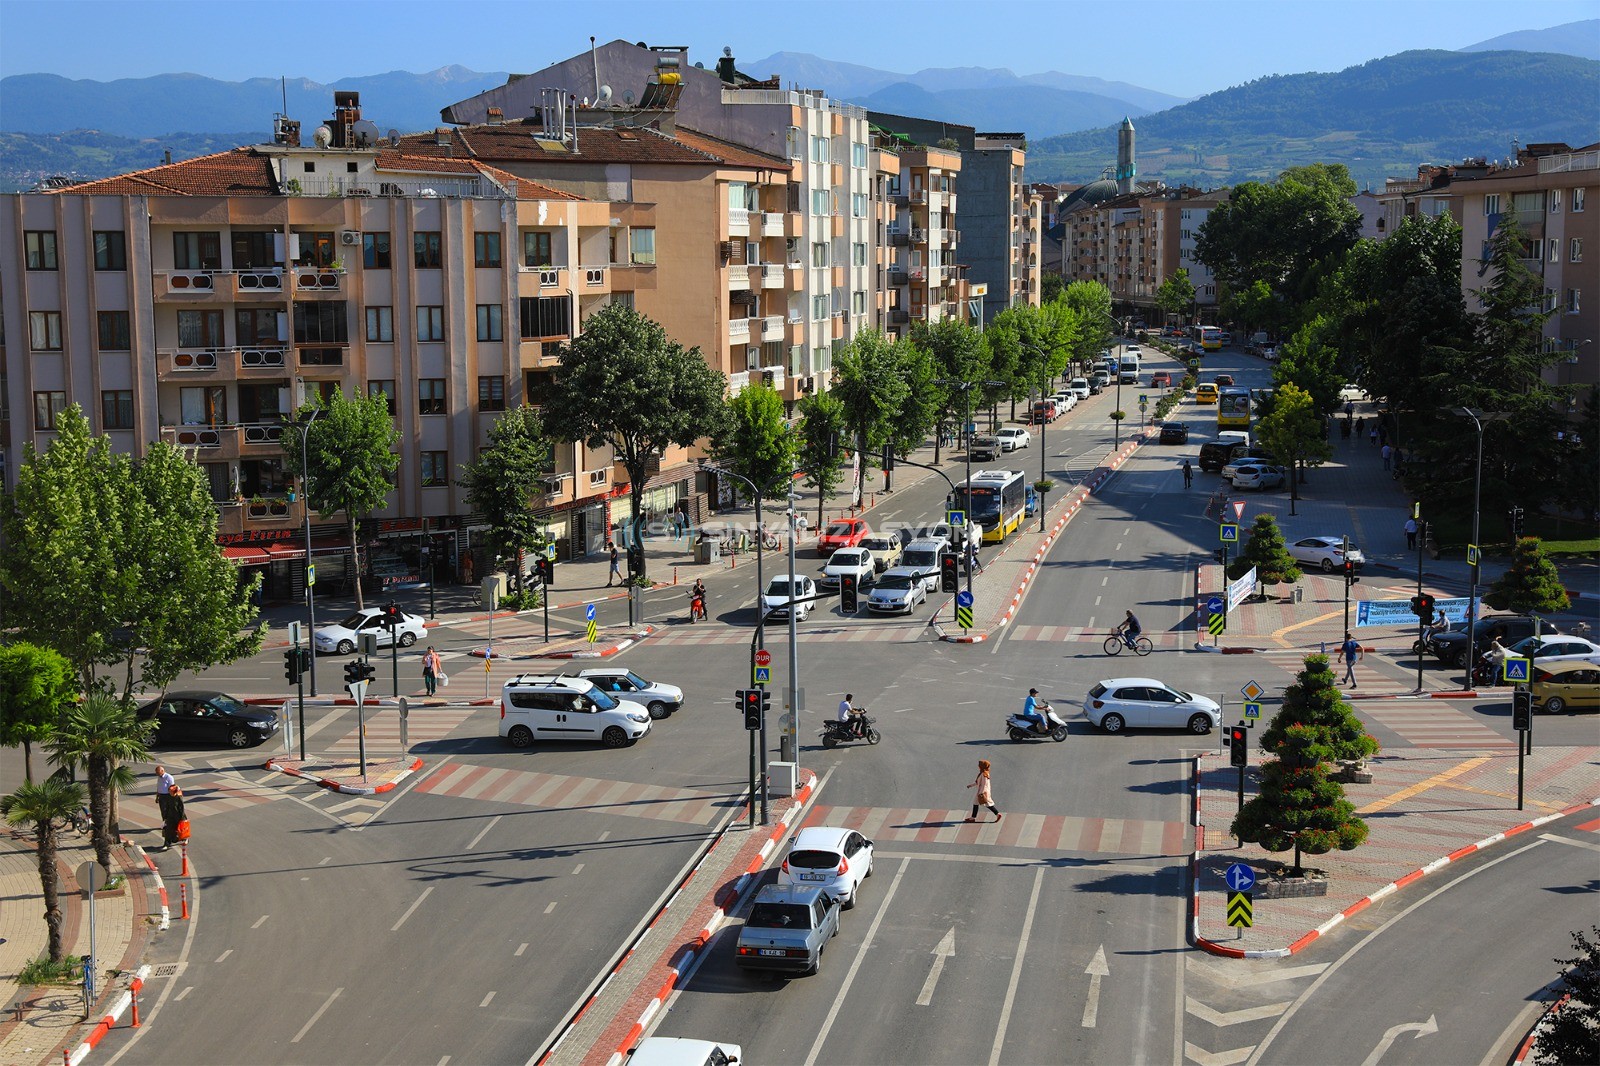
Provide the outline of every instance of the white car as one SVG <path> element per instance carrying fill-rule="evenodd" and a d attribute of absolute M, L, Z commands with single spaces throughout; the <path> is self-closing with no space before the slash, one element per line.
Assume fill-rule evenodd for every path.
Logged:
<path fill-rule="evenodd" d="M 740 1045 L 724 1041 L 711 1041 L 689 1038 L 652 1036 L 639 1043 L 627 1061 L 628 1066 L 736 1066 L 743 1061 L 744 1053 Z"/>
<path fill-rule="evenodd" d="M 1068 387 L 1068 391 L 1072 392 L 1080 400 L 1085 400 L 1089 398 L 1090 394 L 1090 388 L 1087 378 L 1081 377 L 1076 377 L 1070 380 Z"/>
<path fill-rule="evenodd" d="M 844 827 L 814 826 L 800 830 L 792 840 L 787 854 L 780 866 L 776 883 L 781 886 L 799 885 L 820 887 L 830 896 L 842 902 L 843 909 L 854 908 L 858 887 L 872 873 L 873 844 L 858 832 Z"/>
<path fill-rule="evenodd" d="M 1296 561 L 1320 567 L 1324 573 L 1331 573 L 1343 567 L 1343 541 L 1342 537 L 1318 536 L 1297 540 L 1287 545 L 1288 554 Z M 1364 567 L 1365 557 L 1355 545 L 1350 544 L 1350 558 L 1357 572 Z"/>
<path fill-rule="evenodd" d="M 1230 479 L 1234 487 L 1241 490 L 1248 489 L 1264 490 L 1283 487 L 1287 479 L 1287 473 L 1284 468 L 1265 464 L 1254 463 L 1240 466 L 1234 472 Z"/>
<path fill-rule="evenodd" d="M 795 588 L 791 594 L 788 574 L 783 574 L 772 578 L 766 591 L 762 597 L 762 605 L 768 615 L 785 618 L 792 606 L 797 621 L 804 621 L 814 606 L 814 602 L 792 602 L 797 600 L 804 601 L 816 595 L 816 586 L 812 579 L 805 575 L 795 575 Z"/>
<path fill-rule="evenodd" d="M 1086 715 L 1092 724 L 1108 733 L 1117 733 L 1129 728 L 1187 729 L 1194 734 L 1205 734 L 1220 726 L 1220 707 L 1214 700 L 1175 689 L 1156 679 L 1136 677 L 1103 680 L 1091 688 L 1084 702 Z"/>
<path fill-rule="evenodd" d="M 1600 645 L 1583 637 L 1561 634 L 1549 633 L 1538 637 L 1528 637 L 1512 646 L 1510 650 L 1513 655 L 1530 658 L 1541 664 L 1565 661 L 1581 661 L 1600 666 Z"/>
<path fill-rule="evenodd" d="M 868 549 L 857 547 L 839 549 L 833 553 L 821 571 L 820 585 L 825 588 L 839 588 L 843 575 L 853 575 L 857 580 L 857 588 L 862 589 L 875 579 L 876 571 L 872 554 Z"/>
<path fill-rule="evenodd" d="M 392 631 L 383 625 L 384 608 L 370 607 L 355 612 L 339 622 L 317 628 L 314 635 L 316 650 L 319 655 L 336 654 L 347 655 L 356 651 L 359 646 L 359 634 L 370 633 L 376 635 L 378 647 L 389 647 L 397 637 L 400 647 L 410 647 L 426 634 L 426 625 L 421 617 L 400 612 L 399 621 Z"/>
<path fill-rule="evenodd" d="M 662 720 L 679 710 L 684 702 L 684 693 L 678 686 L 646 680 L 631 670 L 608 667 L 598 667 L 580 670 L 577 676 L 588 680 L 601 690 L 617 698 L 645 706 L 652 720 Z"/>
<path fill-rule="evenodd" d="M 921 571 L 911 567 L 898 567 L 888 571 L 879 578 L 871 593 L 867 604 L 869 611 L 880 613 L 911 613 L 915 606 L 926 601 L 928 591 L 925 579 Z"/>
<path fill-rule="evenodd" d="M 1002 453 L 1010 452 L 1027 447 L 1031 444 L 1031 434 L 1025 429 L 1018 427 L 1004 427 L 998 431 L 998 438 L 1000 442 Z"/>
<path fill-rule="evenodd" d="M 1063 390 L 1054 394 L 1051 398 L 1057 401 L 1059 413 L 1065 413 L 1073 409 L 1076 405 L 1078 401 L 1077 395 L 1073 392 L 1067 390 Z"/>
<path fill-rule="evenodd" d="M 526 749 L 536 741 L 597 742 L 610 749 L 632 745 L 650 732 L 652 720 L 644 705 L 612 697 L 585 678 L 533 674 L 514 677 L 503 684 L 500 705 L 499 736 L 514 748 Z"/>

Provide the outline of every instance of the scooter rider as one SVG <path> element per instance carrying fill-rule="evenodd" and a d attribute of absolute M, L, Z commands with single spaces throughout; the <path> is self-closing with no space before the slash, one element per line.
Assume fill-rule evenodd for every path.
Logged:
<path fill-rule="evenodd" d="M 1039 733 L 1046 733 L 1050 730 L 1046 713 L 1049 709 L 1048 703 L 1038 699 L 1038 689 L 1030 688 L 1022 709 L 1022 716 L 1033 723 L 1033 729 Z"/>
<path fill-rule="evenodd" d="M 703 580 L 697 578 L 689 593 L 691 604 L 691 614 L 697 613 L 702 617 L 708 617 L 708 599 L 706 589 Z M 695 607 L 698 600 L 698 609 Z"/>
<path fill-rule="evenodd" d="M 847 693 L 840 704 L 837 713 L 837 719 L 846 734 L 858 737 L 862 736 L 863 712 L 852 704 L 853 694 Z"/>

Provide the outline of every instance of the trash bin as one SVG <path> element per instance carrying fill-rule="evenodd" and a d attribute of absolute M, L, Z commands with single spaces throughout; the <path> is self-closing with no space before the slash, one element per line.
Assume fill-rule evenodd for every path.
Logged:
<path fill-rule="evenodd" d="M 703 564 L 717 563 L 720 559 L 720 542 L 713 538 L 703 538 L 698 543 L 696 550 L 696 562 Z"/>
<path fill-rule="evenodd" d="M 1293 589 L 1292 596 L 1292 602 L 1297 604 L 1302 602 L 1303 598 L 1303 586 L 1297 586 Z"/>

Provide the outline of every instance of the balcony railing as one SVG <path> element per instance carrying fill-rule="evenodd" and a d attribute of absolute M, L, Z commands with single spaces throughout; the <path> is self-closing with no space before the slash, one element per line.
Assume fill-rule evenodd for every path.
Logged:
<path fill-rule="evenodd" d="M 729 337 L 736 342 L 747 342 L 750 332 L 750 318 L 739 317 L 729 319 Z"/>
<path fill-rule="evenodd" d="M 607 267 L 583 267 L 584 281 L 585 288 L 600 288 L 605 286 L 607 282 Z"/>
<path fill-rule="evenodd" d="M 763 264 L 760 268 L 761 283 L 763 288 L 782 288 L 786 283 L 787 270 L 783 265 L 777 264 Z"/>
<path fill-rule="evenodd" d="M 749 267 L 741 265 L 739 266 L 729 266 L 728 271 L 729 290 L 748 290 L 751 285 Z"/>
<path fill-rule="evenodd" d="M 438 176 L 409 180 L 389 178 L 380 179 L 374 177 L 353 179 L 300 177 L 287 180 L 285 194 L 291 196 L 332 197 L 371 197 L 477 199 L 516 200 L 518 183 L 508 179 L 503 186 L 485 178 L 461 179 Z"/>
<path fill-rule="evenodd" d="M 163 373 L 171 375 L 206 375 L 220 373 L 263 372 L 270 373 L 283 371 L 287 365 L 287 349 L 283 347 L 223 347 L 219 348 L 185 348 L 159 351 Z"/>
<path fill-rule="evenodd" d="M 761 321 L 761 341 L 781 341 L 785 336 L 785 320 L 783 315 L 765 316 Z"/>
<path fill-rule="evenodd" d="M 764 212 L 761 217 L 761 227 L 760 232 L 762 237 L 781 237 L 785 236 L 786 217 L 784 212 Z"/>

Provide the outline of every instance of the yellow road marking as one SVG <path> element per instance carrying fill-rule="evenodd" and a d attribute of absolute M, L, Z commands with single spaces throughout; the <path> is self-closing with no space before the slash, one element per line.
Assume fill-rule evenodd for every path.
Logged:
<path fill-rule="evenodd" d="M 1516 798 L 1514 793 L 1505 793 L 1492 790 L 1474 788 L 1470 786 L 1455 784 L 1449 784 L 1442 787 L 1505 800 L 1512 800 Z M 1563 805 L 1544 802 L 1527 796 L 1526 802 L 1551 811 L 1563 809 Z"/>
<path fill-rule="evenodd" d="M 1454 767 L 1357 809 L 1357 814 L 1365 814 L 1383 810 L 1450 780 L 1489 761 L 1489 757 L 1476 757 L 1465 761 Z"/>
<path fill-rule="evenodd" d="M 1294 647 L 1291 643 L 1284 639 L 1285 635 L 1300 629 L 1320 623 L 1336 617 L 1342 617 L 1343 611 L 1342 610 L 1334 611 L 1279 629 L 1271 634 L 1270 639 L 1277 641 L 1282 647 L 1289 649 Z"/>

